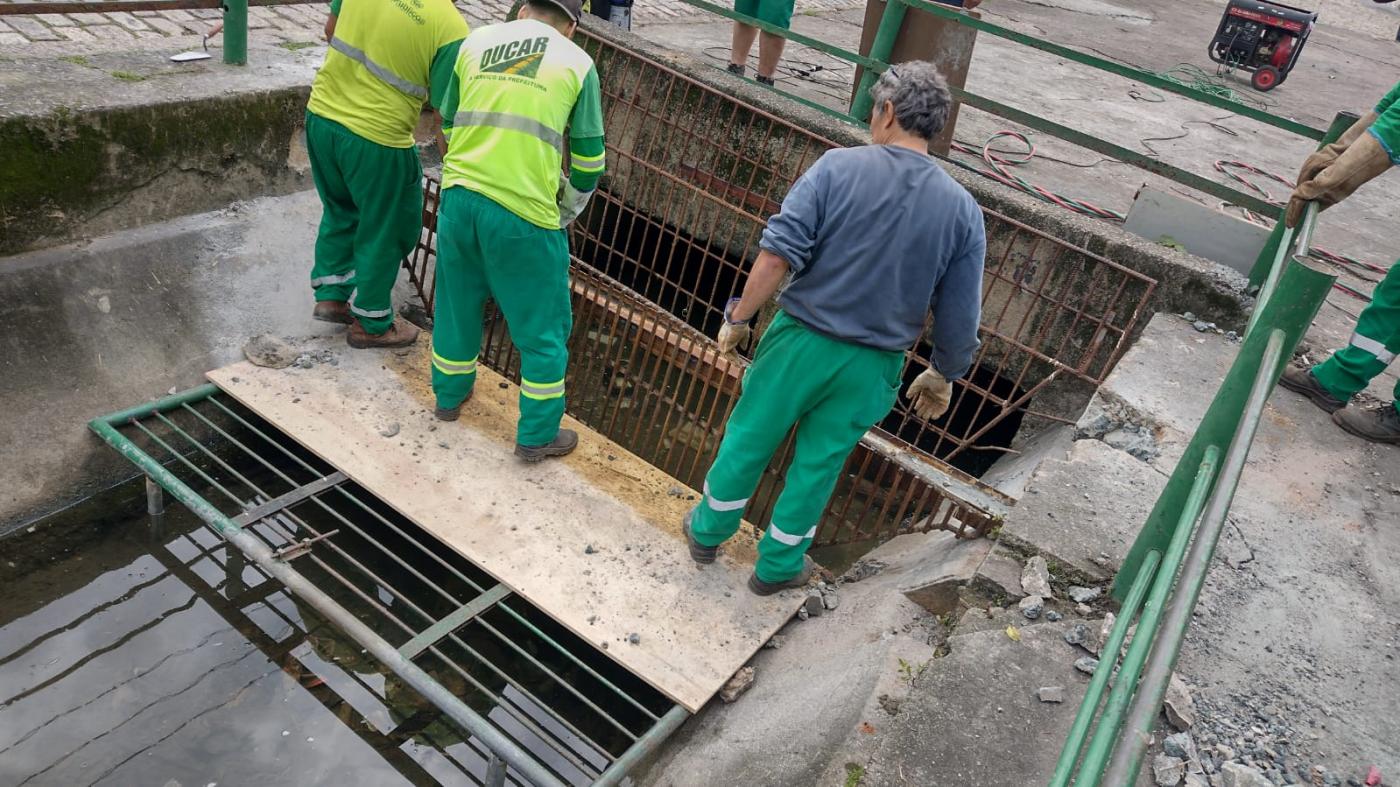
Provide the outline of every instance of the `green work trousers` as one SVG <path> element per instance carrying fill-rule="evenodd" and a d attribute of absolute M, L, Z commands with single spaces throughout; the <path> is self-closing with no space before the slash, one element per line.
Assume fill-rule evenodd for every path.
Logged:
<path fill-rule="evenodd" d="M 1363 389 L 1392 362 L 1400 351 L 1400 262 L 1396 262 L 1374 290 L 1371 303 L 1360 314 L 1349 344 L 1336 352 L 1332 357 L 1312 370 L 1315 377 L 1332 395 L 1343 401 L 1348 401 Z M 1395 389 L 1396 408 L 1400 408 L 1400 382 Z"/>
<path fill-rule="evenodd" d="M 527 447 L 549 444 L 556 437 L 565 407 L 565 373 L 568 359 L 567 341 L 572 325 L 567 237 L 562 229 L 544 229 L 521 218 L 489 198 L 460 186 L 443 190 L 440 210 L 432 362 L 432 380 L 438 408 L 456 408 L 470 393 L 475 382 L 487 299 L 494 299 L 505 318 L 512 341 L 521 355 L 520 415 L 516 442 Z"/>
<path fill-rule="evenodd" d="M 367 333 L 377 335 L 387 331 L 393 320 L 391 293 L 402 260 L 411 252 L 421 234 L 423 206 L 422 171 L 416 148 L 392 148 L 366 140 L 339 123 L 306 112 L 306 135 L 313 180 L 323 206 L 310 281 L 317 301 L 352 301 L 351 310 Z"/>
<path fill-rule="evenodd" d="M 795 452 L 769 527 L 759 542 L 756 574 L 765 582 L 782 582 L 798 575 L 820 519 L 847 458 L 865 432 L 889 413 L 896 399 L 904 357 L 902 352 L 880 350 L 827 338 L 781 311 L 763 336 L 744 381 L 742 393 L 729 418 L 721 445 L 704 483 L 704 496 L 691 521 L 692 536 L 703 546 L 718 546 L 737 532 L 745 508 L 771 458 L 790 431 L 796 426 Z"/>

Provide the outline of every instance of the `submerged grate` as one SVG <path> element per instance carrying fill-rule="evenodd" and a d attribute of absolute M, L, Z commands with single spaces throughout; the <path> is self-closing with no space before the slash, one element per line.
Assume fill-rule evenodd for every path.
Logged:
<path fill-rule="evenodd" d="M 102 435 L 138 464 L 158 463 L 200 496 L 190 508 L 208 523 L 221 515 L 254 536 L 287 563 L 531 756 L 561 784 L 611 784 L 686 717 L 685 711 L 458 555 L 442 547 L 385 504 L 211 385 L 105 421 L 121 433 Z M 350 710 L 339 717 L 415 784 L 434 779 L 489 785 L 490 751 L 322 615 L 235 547 L 185 534 L 152 550 L 165 566 L 207 595 L 222 614 L 276 657 L 293 658 L 333 688 L 316 696 Z M 438 756 L 430 763 L 402 755 L 407 740 Z M 532 783 L 511 769 L 504 783 Z"/>
<path fill-rule="evenodd" d="M 569 374 L 570 414 L 691 486 L 698 486 L 718 445 L 720 431 L 737 390 L 738 370 L 709 351 L 727 299 L 737 294 L 764 225 L 796 178 L 834 142 L 643 56 L 580 29 L 579 39 L 597 62 L 605 100 L 609 171 L 589 210 L 571 227 L 575 322 Z M 1087 399 L 1116 363 L 1144 314 L 1156 284 L 1151 278 L 995 212 L 984 209 L 989 243 L 983 295 L 982 346 L 967 377 L 957 383 L 950 413 L 931 424 L 915 417 L 903 401 L 854 451 L 818 530 L 817 546 L 851 542 L 940 528 L 964 535 L 979 534 L 998 521 L 1010 501 L 974 478 L 1004 453 L 1024 421 L 1074 423 L 1034 400 L 1053 388 L 1056 401 Z M 404 265 L 432 316 L 439 182 L 427 178 L 423 237 Z M 791 449 L 791 441 L 778 452 L 745 516 L 758 527 L 766 526 Z M 490 314 L 482 361 L 508 377 L 519 376 L 500 315 Z M 909 352 L 904 381 L 926 369 L 931 347 L 924 341 Z"/>

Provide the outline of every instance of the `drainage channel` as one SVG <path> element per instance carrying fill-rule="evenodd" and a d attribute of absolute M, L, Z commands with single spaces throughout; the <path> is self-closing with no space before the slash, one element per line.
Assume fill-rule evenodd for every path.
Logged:
<path fill-rule="evenodd" d="M 686 712 L 463 559 L 432 544 L 415 526 L 211 385 L 94 421 L 93 430 L 152 477 L 149 505 L 157 528 L 167 492 L 228 543 L 181 534 L 171 542 L 158 537 L 153 556 L 276 661 L 305 643 L 339 679 L 318 675 L 316 686 L 338 682 L 348 693 L 325 692 L 327 707 L 349 705 L 344 723 L 416 784 L 427 774 L 395 753 L 407 740 L 440 754 L 453 771 L 447 781 L 483 784 L 615 784 L 687 717 Z M 388 714 L 361 711 L 350 698 L 371 698 L 388 709 Z M 269 632 L 292 631 L 292 640 Z"/>

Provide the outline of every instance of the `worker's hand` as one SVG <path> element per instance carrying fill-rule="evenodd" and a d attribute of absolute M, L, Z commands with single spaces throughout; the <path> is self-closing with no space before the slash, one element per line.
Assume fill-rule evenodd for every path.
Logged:
<path fill-rule="evenodd" d="M 1378 116 L 1374 111 L 1366 114 L 1344 132 L 1338 140 L 1323 147 L 1309 156 L 1302 165 L 1296 183 L 1301 184 L 1314 179 L 1320 172 L 1328 167 L 1375 122 Z"/>
<path fill-rule="evenodd" d="M 720 328 L 716 337 L 717 343 L 722 354 L 734 356 L 739 345 L 745 343 L 751 336 L 750 320 L 734 320 L 732 316 L 732 309 L 737 303 L 739 299 L 731 299 L 727 304 L 724 311 L 724 322 Z"/>
<path fill-rule="evenodd" d="M 1312 178 L 1299 184 L 1292 193 L 1285 218 L 1287 227 L 1295 227 L 1301 219 L 1308 201 L 1316 201 L 1321 210 L 1344 200 L 1362 185 L 1390 168 L 1393 164 L 1389 155 L 1376 137 L 1370 134 L 1361 134 L 1335 161 Z"/>
<path fill-rule="evenodd" d="M 912 408 L 917 415 L 927 421 L 933 421 L 945 414 L 950 405 L 953 385 L 934 369 L 930 368 L 919 375 L 906 389 L 906 398 L 910 401 Z"/>
<path fill-rule="evenodd" d="M 559 199 L 559 205 L 561 228 L 567 228 L 583 211 L 586 207 L 595 190 L 590 190 L 585 192 L 577 190 L 565 177 Z"/>

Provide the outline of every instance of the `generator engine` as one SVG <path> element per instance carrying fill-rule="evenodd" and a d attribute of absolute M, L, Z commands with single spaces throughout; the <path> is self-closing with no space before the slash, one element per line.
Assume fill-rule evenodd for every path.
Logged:
<path fill-rule="evenodd" d="M 1219 66 L 1218 71 L 1223 74 L 1238 69 L 1251 73 L 1251 84 L 1258 91 L 1268 91 L 1283 83 L 1296 64 L 1317 19 L 1317 13 L 1265 0 L 1229 0 L 1219 26 L 1209 48 L 1209 55 Z"/>

